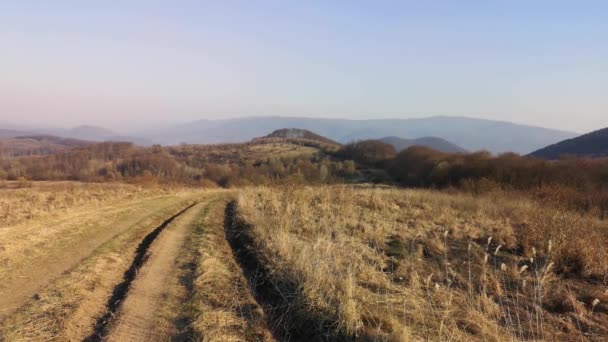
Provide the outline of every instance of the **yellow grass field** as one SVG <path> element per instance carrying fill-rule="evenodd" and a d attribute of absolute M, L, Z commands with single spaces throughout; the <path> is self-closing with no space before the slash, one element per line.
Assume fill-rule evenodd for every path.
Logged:
<path fill-rule="evenodd" d="M 266 269 L 265 277 L 279 287 L 273 291 L 287 299 L 277 303 L 291 309 L 291 319 L 280 316 L 284 336 L 298 336 L 304 328 L 320 330 L 308 333 L 315 338 L 329 335 L 339 339 L 386 341 L 433 340 L 439 341 L 578 340 L 605 340 L 608 336 L 608 289 L 605 278 L 608 271 L 608 228 L 605 222 L 555 209 L 545 208 L 524 199 L 501 196 L 475 198 L 467 195 L 451 195 L 429 191 L 341 187 L 337 186 L 281 189 L 259 188 L 241 192 L 237 205 L 243 231 L 250 235 L 249 246 Z"/>
<path fill-rule="evenodd" d="M 604 341 L 608 336 L 608 229 L 606 221 L 544 205 L 512 194 L 498 193 L 476 196 L 445 192 L 368 186 L 254 187 L 229 190 L 140 187 L 131 184 L 35 183 L 0 190 L 0 279 L 0 341 L 161 341 L 165 340 L 230 341 Z"/>

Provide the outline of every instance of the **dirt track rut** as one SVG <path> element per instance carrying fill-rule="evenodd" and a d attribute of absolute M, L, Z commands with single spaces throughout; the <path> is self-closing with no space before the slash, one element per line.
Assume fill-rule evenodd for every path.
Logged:
<path fill-rule="evenodd" d="M 178 258 L 195 220 L 206 204 L 199 203 L 178 217 L 163 230 L 150 246 L 146 254 L 147 260 L 139 270 L 114 322 L 111 323 L 107 334 L 107 341 L 136 341 L 167 340 L 177 334 L 174 321 L 178 317 L 172 317 L 162 309 L 166 306 L 172 306 L 172 301 L 182 302 L 187 291 L 180 282 L 180 270 L 176 267 Z"/>
<path fill-rule="evenodd" d="M 127 249 L 99 250 L 100 258 L 110 251 L 121 257 L 120 266 L 115 263 L 111 279 L 106 280 L 108 273 L 93 273 L 102 281 L 93 288 L 83 287 L 86 283 L 67 275 L 66 281 L 56 284 L 70 286 L 75 280 L 79 287 L 78 301 L 65 301 L 61 295 L 46 297 L 40 305 L 19 313 L 18 318 L 6 321 L 0 327 L 0 340 L 27 340 L 38 341 L 53 339 L 61 340 L 108 341 L 163 341 L 216 340 L 275 341 L 265 318 L 264 310 L 254 297 L 257 291 L 249 292 L 260 284 L 256 281 L 247 285 L 249 273 L 243 273 L 225 236 L 225 205 L 231 196 L 209 194 L 196 204 L 190 204 L 169 216 L 158 226 L 135 239 L 129 234 L 129 240 L 117 242 L 116 246 L 131 246 Z M 92 267 L 77 271 L 83 277 L 99 268 Z M 51 324 L 48 329 L 40 332 L 40 322 Z M 53 303 L 52 312 L 42 304 L 48 302 Z M 65 311 L 66 305 L 74 306 L 74 311 Z M 167 213 L 166 208 L 157 217 Z M 89 303 L 81 308 L 82 301 Z M 109 258 L 110 265 L 116 259 Z M 52 320 L 57 316 L 62 320 Z M 67 315 L 64 320 L 60 315 Z"/>
<path fill-rule="evenodd" d="M 92 221 L 82 221 L 78 224 L 70 227 L 64 235 L 74 234 L 78 239 L 62 241 L 66 236 L 61 236 L 54 238 L 58 243 L 49 247 L 44 247 L 44 253 L 40 257 L 29 260 L 26 264 L 11 270 L 10 277 L 0 282 L 0 320 L 11 315 L 12 312 L 29 302 L 36 292 L 48 285 L 64 273 L 75 267 L 92 254 L 105 243 L 134 228 L 145 227 L 155 220 L 150 210 L 141 207 L 141 201 L 121 208 L 112 208 L 103 219 L 108 221 L 95 229 L 88 230 L 81 227 L 88 227 Z M 163 201 L 161 199 L 150 201 L 156 203 L 149 208 L 160 210 L 164 206 Z M 57 222 L 49 222 L 53 224 Z"/>

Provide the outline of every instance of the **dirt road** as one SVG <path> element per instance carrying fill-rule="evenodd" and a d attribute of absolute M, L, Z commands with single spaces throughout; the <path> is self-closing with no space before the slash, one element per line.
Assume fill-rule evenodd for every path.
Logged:
<path fill-rule="evenodd" d="M 80 263 L 86 258 L 92 254 L 102 245 L 128 231 L 144 230 L 161 217 L 185 205 L 181 202 L 173 199 L 164 199 L 163 198 L 130 204 L 120 208 L 110 207 L 97 213 L 97 217 L 69 217 L 67 224 L 60 220 L 47 223 L 47 225 L 60 228 L 44 242 L 33 242 L 29 244 L 23 244 L 23 257 L 20 263 L 16 263 L 5 268 L 6 272 L 0 285 L 0 319 L 9 315 L 15 310 L 24 305 L 34 297 L 38 291 Z M 20 239 L 15 237 L 15 243 L 19 243 Z M 47 229 L 43 226 L 40 230 Z"/>
<path fill-rule="evenodd" d="M 57 229 L 56 236 L 63 235 L 65 240 L 47 241 L 42 255 L 28 258 L 33 270 L 29 271 L 14 262 L 13 272 L 27 273 L 32 284 L 24 284 L 20 290 L 17 276 L 11 277 L 14 281 L 0 285 L 4 293 L 17 293 L 18 297 L 0 296 L 0 303 L 11 303 L 11 313 L 0 319 L 0 341 L 41 341 L 54 340 L 77 341 L 118 341 L 211 340 L 274 341 L 261 306 L 257 303 L 251 292 L 252 287 L 241 270 L 224 235 L 224 207 L 235 194 L 227 192 L 211 192 L 167 200 L 149 200 L 121 208 L 113 208 L 111 219 L 104 223 L 103 213 L 95 212 L 85 215 L 87 220 L 70 218 Z M 48 274 L 44 274 L 45 256 L 49 262 Z M 82 225 L 88 228 L 78 232 L 73 232 Z M 100 224 L 90 225 L 96 219 Z"/>
<path fill-rule="evenodd" d="M 184 271 L 177 267 L 177 260 L 196 219 L 208 203 L 199 203 L 188 210 L 165 228 L 154 241 L 147 252 L 147 260 L 137 273 L 137 276 L 123 304 L 117 319 L 110 329 L 108 336 L 108 341 L 136 341 L 167 340 L 178 334 L 175 324 L 178 312 L 174 311 L 167 313 L 162 309 L 184 301 L 187 291 L 184 284 L 180 282 L 180 275 Z"/>

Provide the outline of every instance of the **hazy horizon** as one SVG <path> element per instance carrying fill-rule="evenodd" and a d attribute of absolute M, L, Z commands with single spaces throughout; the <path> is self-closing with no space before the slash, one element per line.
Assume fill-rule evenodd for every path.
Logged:
<path fill-rule="evenodd" d="M 237 116 L 213 118 L 202 118 L 185 121 L 169 121 L 152 123 L 126 124 L 115 125 L 109 124 L 105 125 L 100 123 L 91 122 L 69 123 L 61 125 L 54 122 L 50 123 L 39 123 L 35 124 L 12 122 L 14 121 L 0 121 L 0 129 L 5 128 L 19 130 L 38 130 L 40 131 L 58 129 L 69 129 L 88 126 L 98 128 L 109 129 L 115 133 L 124 134 L 133 134 L 144 133 L 149 130 L 159 129 L 178 126 L 204 120 L 215 121 L 239 119 L 271 118 L 269 117 L 296 119 L 339 120 L 351 120 L 355 121 L 378 120 L 398 120 L 443 118 L 469 119 L 478 120 L 488 120 L 498 122 L 503 122 L 517 125 L 550 129 L 554 130 L 579 134 L 584 134 L 590 132 L 580 132 L 573 130 L 562 129 L 499 119 L 488 119 L 470 116 L 454 115 L 440 115 L 424 116 L 402 117 L 387 117 L 355 118 L 333 117 L 306 116 L 292 115 L 244 115 L 242 116 Z M 288 128 L 299 128 L 297 127 L 285 127 Z"/>
<path fill-rule="evenodd" d="M 176 1 L 89 2 L 65 1 L 42 2 L 22 1 L 0 5 L 0 123 L 45 127 L 102 126 L 121 132 L 197 120 L 260 116 L 286 116 L 352 119 L 415 118 L 435 116 L 460 116 L 503 121 L 583 133 L 608 126 L 608 20 L 608 3 L 597 1 L 552 1 L 493 3 L 478 1 L 430 3 L 358 2 L 291 2 L 265 1 L 254 4 L 246 1 L 214 2 Z"/>

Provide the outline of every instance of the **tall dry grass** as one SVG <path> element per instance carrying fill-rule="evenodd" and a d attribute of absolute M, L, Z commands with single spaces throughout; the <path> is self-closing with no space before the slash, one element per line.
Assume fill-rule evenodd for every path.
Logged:
<path fill-rule="evenodd" d="M 251 295 L 246 280 L 234 259 L 229 245 L 224 236 L 223 221 L 223 212 L 225 201 L 218 201 L 210 205 L 196 223 L 190 243 L 195 250 L 195 278 L 193 282 L 193 295 L 188 305 L 193 311 L 189 314 L 194 318 L 192 323 L 193 339 L 199 341 L 213 342 L 218 341 L 232 342 L 241 341 L 274 341 L 271 334 L 264 326 L 264 313 Z"/>
<path fill-rule="evenodd" d="M 499 195 L 477 197 L 428 191 L 341 187 L 254 188 L 243 191 L 238 200 L 239 210 L 245 220 L 252 223 L 256 246 L 275 278 L 286 279 L 298 287 L 288 297 L 293 298 L 293 308 L 330 322 L 330 330 L 373 340 L 399 341 L 422 340 L 600 340 L 608 335 L 608 291 L 602 280 L 608 273 L 608 243 L 606 223 L 578 214 L 543 207 L 524 198 L 509 198 Z"/>
<path fill-rule="evenodd" d="M 57 214 L 73 208 L 81 208 L 85 207 L 92 208 L 117 201 L 130 199 L 140 196 L 169 193 L 166 189 L 156 188 L 145 188 L 133 185 L 114 183 L 90 183 L 68 182 L 29 182 L 27 186 L 20 185 L 16 183 L 11 187 L 0 188 L 0 228 L 13 225 L 49 214 Z"/>

